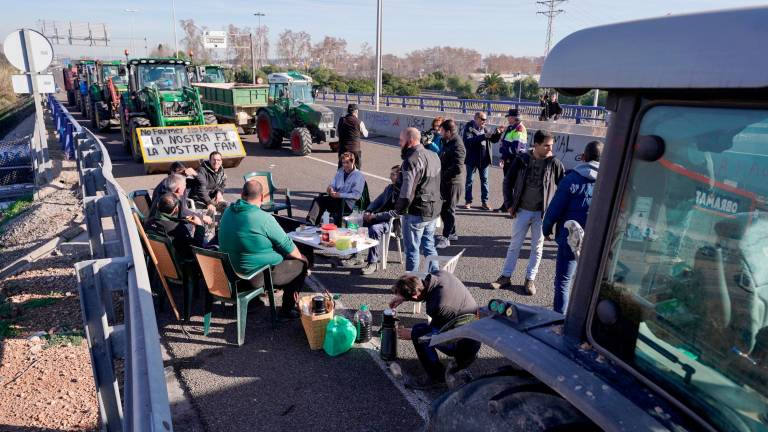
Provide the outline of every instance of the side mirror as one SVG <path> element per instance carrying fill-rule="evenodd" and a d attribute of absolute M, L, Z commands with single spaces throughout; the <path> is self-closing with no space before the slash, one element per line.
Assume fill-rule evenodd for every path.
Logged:
<path fill-rule="evenodd" d="M 648 162 L 654 162 L 660 159 L 665 154 L 665 141 L 660 137 L 656 135 L 644 135 L 639 136 L 635 144 L 635 156 L 639 159 Z"/>

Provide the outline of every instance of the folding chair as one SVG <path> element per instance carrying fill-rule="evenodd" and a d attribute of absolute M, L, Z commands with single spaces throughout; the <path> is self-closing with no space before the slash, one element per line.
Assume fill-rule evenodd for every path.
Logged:
<path fill-rule="evenodd" d="M 193 298 L 193 284 L 190 275 L 183 271 L 180 265 L 170 238 L 166 236 L 148 232 L 147 236 L 149 246 L 153 252 L 158 262 L 157 267 L 158 273 L 161 279 L 181 286 L 184 292 L 183 307 L 183 314 L 184 320 L 189 320 L 191 313 Z"/>
<path fill-rule="evenodd" d="M 149 215 L 152 203 L 151 196 L 147 190 L 136 190 L 129 193 L 128 196 L 133 203 L 135 208 L 138 212 L 138 215 L 141 221 L 146 220 Z"/>
<path fill-rule="evenodd" d="M 263 202 L 261 206 L 262 210 L 276 214 L 283 210 L 287 210 L 288 217 L 292 217 L 292 207 L 290 194 L 290 190 L 287 188 L 276 188 L 272 180 L 272 173 L 268 171 L 262 171 L 260 172 L 252 172 L 244 175 L 244 181 L 256 180 L 262 185 L 263 191 Z M 285 199 L 285 204 L 275 202 L 275 193 L 280 193 L 284 195 Z"/>
<path fill-rule="evenodd" d="M 214 300 L 236 305 L 237 321 L 237 331 L 238 345 L 243 346 L 245 335 L 248 307 L 250 301 L 266 291 L 269 296 L 272 325 L 275 326 L 277 319 L 277 314 L 270 266 L 264 266 L 247 275 L 238 274 L 234 269 L 227 253 L 193 247 L 194 254 L 203 276 L 209 294 Z M 264 276 L 264 287 L 254 289 L 249 285 L 247 290 L 241 290 L 239 284 L 249 281 L 260 274 Z M 211 311 L 211 302 L 207 300 L 204 318 L 204 335 L 208 335 L 210 329 Z"/>
<path fill-rule="evenodd" d="M 422 278 L 426 277 L 429 273 L 428 269 L 431 262 L 437 262 L 440 269 L 453 274 L 454 273 L 460 258 L 467 249 L 462 249 L 456 256 L 440 256 L 434 255 L 426 257 L 422 263 L 425 268 L 421 271 L 417 271 L 407 272 L 407 274 L 417 276 Z M 414 304 L 413 314 L 421 313 L 421 301 Z"/>

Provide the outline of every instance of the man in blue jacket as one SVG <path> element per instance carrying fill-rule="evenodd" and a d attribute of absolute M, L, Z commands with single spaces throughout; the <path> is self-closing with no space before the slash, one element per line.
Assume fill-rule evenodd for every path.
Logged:
<path fill-rule="evenodd" d="M 598 174 L 600 157 L 603 149 L 603 142 L 593 141 L 586 145 L 582 158 L 584 162 L 568 172 L 559 184 L 556 193 L 545 214 L 542 230 L 545 237 L 550 238 L 554 225 L 558 225 L 555 239 L 558 245 L 554 286 L 554 311 L 564 314 L 568 304 L 570 286 L 577 263 L 575 256 L 568 243 L 568 231 L 564 226 L 566 221 L 573 220 L 579 223 L 583 228 L 586 224 L 587 218 L 593 194 L 594 184 Z"/>

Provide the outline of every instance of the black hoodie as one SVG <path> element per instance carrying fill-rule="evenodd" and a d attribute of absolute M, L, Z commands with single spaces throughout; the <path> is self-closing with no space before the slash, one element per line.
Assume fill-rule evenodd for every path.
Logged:
<path fill-rule="evenodd" d="M 226 185 L 226 175 L 222 166 L 218 172 L 213 171 L 209 161 L 202 161 L 196 177 L 196 181 L 194 185 L 190 190 L 189 197 L 197 203 L 204 203 L 206 206 L 212 203 L 212 197 L 217 192 L 224 193 Z"/>

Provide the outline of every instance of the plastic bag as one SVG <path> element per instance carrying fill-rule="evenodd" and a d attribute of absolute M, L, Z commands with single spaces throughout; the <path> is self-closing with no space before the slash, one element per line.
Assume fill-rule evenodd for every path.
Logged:
<path fill-rule="evenodd" d="M 323 346 L 324 351 L 330 356 L 337 356 L 346 352 L 352 347 L 357 336 L 357 331 L 355 327 L 347 318 L 340 316 L 334 316 L 329 322 L 327 326 Z"/>

